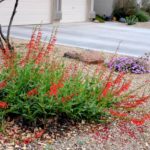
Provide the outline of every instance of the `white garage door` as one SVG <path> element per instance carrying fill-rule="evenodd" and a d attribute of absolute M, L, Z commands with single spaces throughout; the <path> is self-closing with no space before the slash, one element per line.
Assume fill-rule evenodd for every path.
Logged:
<path fill-rule="evenodd" d="M 13 24 L 15 25 L 32 24 L 49 23 L 51 22 L 51 11 L 52 13 L 51 4 L 51 0 L 20 0 L 19 3 L 16 16 L 15 16 Z M 7 0 L 1 3 L 0 4 L 0 24 L 4 25 L 8 25 L 9 19 L 11 15 L 13 8 L 15 0 Z"/>
<path fill-rule="evenodd" d="M 79 22 L 86 21 L 88 17 L 87 13 L 88 11 L 88 0 L 62 0 L 62 22 Z"/>

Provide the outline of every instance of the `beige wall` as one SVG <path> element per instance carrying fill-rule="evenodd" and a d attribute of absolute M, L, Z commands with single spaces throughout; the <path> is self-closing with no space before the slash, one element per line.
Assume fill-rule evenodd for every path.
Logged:
<path fill-rule="evenodd" d="M 109 16 L 111 15 L 114 9 L 114 6 L 117 0 L 95 0 L 95 8 L 96 14 L 98 14 L 102 16 L 104 15 Z"/>
<path fill-rule="evenodd" d="M 123 7 L 124 3 L 128 1 L 129 0 L 95 0 L 95 6 L 94 7 L 96 14 L 98 14 L 102 16 L 104 15 L 109 16 L 111 16 L 114 9 L 116 5 L 120 5 L 118 6 Z M 139 5 L 140 5 L 142 0 L 136 0 Z"/>

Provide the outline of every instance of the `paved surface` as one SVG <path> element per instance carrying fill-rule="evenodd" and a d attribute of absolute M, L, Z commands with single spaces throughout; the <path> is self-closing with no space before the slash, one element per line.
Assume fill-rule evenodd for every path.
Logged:
<path fill-rule="evenodd" d="M 147 52 L 150 52 L 150 30 L 148 29 L 132 27 L 133 26 L 125 26 L 118 23 L 109 22 L 109 23 L 100 24 L 94 23 L 82 23 L 64 24 L 60 25 L 59 31 L 58 34 L 58 39 L 57 43 L 59 44 L 71 46 L 79 47 L 87 49 L 102 51 L 114 52 L 120 43 L 119 52 L 119 53 L 129 55 L 136 56 L 140 56 Z M 34 26 L 15 26 L 12 28 L 11 35 L 13 37 L 23 39 L 29 39 L 31 35 L 33 27 Z M 51 31 L 53 26 L 51 25 L 43 25 L 42 27 L 43 35 L 43 39 L 44 41 L 45 37 L 50 37 Z M 6 32 L 6 26 L 2 29 Z"/>

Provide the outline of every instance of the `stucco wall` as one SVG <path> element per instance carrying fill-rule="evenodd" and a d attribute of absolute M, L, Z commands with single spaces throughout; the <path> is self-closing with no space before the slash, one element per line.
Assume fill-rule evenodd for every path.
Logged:
<path fill-rule="evenodd" d="M 96 14 L 98 14 L 102 16 L 104 16 L 102 15 L 111 16 L 114 9 L 116 5 L 120 5 L 118 6 L 123 7 L 124 3 L 128 1 L 129 0 L 95 0 L 95 6 L 94 7 Z M 141 5 L 141 1 L 143 0 L 136 0 L 139 5 L 140 7 Z"/>
<path fill-rule="evenodd" d="M 96 14 L 98 14 L 102 16 L 104 15 L 109 16 L 112 14 L 114 7 L 114 6 L 116 2 L 116 0 L 95 0 L 95 6 L 94 7 Z"/>

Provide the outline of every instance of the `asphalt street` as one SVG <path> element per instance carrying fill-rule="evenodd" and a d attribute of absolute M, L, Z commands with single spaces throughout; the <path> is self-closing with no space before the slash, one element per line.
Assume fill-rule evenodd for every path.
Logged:
<path fill-rule="evenodd" d="M 118 53 L 133 56 L 139 56 L 144 55 L 144 53 L 150 52 L 150 31 L 149 29 L 139 28 L 131 26 L 128 26 L 122 25 L 118 23 L 109 22 L 105 23 L 93 23 L 89 22 L 87 23 L 78 23 L 60 24 L 58 31 L 57 40 L 57 44 L 66 45 L 70 46 L 83 48 L 88 50 L 92 50 L 112 52 L 112 53 L 116 51 L 116 50 L 119 45 L 119 49 Z M 11 32 L 11 37 L 22 39 L 30 39 L 31 35 L 34 25 L 30 25 L 26 26 L 13 26 Z M 47 37 L 50 37 L 53 26 L 52 24 L 48 24 L 46 25 L 42 25 L 43 41 L 44 41 Z M 7 27 L 3 27 L 3 30 L 6 34 Z M 47 38 L 47 39 L 48 42 L 49 38 Z"/>

